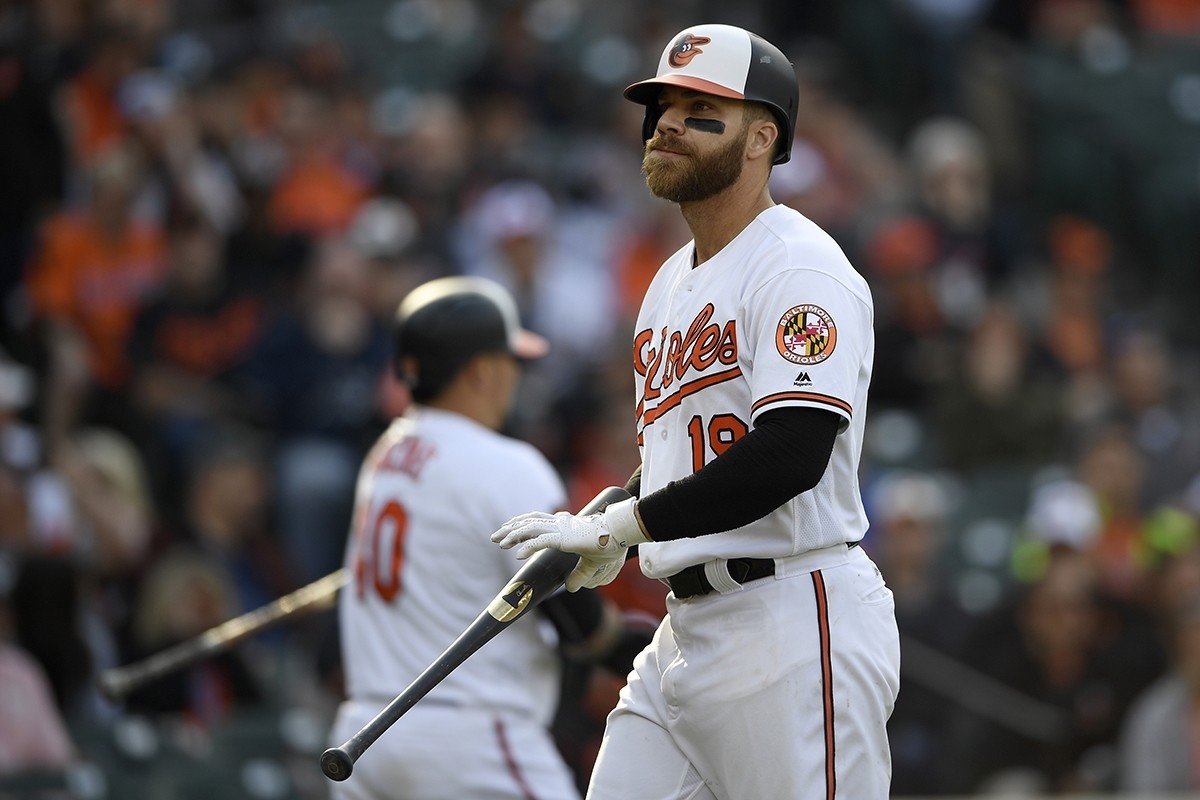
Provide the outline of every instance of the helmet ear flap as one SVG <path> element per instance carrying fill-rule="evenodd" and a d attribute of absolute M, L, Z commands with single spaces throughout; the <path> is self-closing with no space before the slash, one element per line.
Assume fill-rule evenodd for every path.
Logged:
<path fill-rule="evenodd" d="M 645 106 L 646 110 L 643 122 L 642 131 L 643 142 L 646 142 L 653 138 L 656 130 L 657 124 L 662 115 L 660 110 L 653 104 L 649 104 Z"/>

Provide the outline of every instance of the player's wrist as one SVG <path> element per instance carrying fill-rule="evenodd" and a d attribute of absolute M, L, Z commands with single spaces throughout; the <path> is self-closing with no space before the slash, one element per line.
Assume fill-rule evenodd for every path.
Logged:
<path fill-rule="evenodd" d="M 603 513 L 611 534 L 619 547 L 626 548 L 646 542 L 651 540 L 644 528 L 636 509 L 637 499 L 633 497 L 608 505 Z"/>

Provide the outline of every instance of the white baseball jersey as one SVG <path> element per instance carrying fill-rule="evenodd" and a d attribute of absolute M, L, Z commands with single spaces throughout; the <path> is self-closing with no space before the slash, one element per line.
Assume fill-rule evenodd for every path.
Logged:
<path fill-rule="evenodd" d="M 366 458 L 358 480 L 354 520 L 345 560 L 353 576 L 338 598 L 347 694 L 331 736 L 339 744 L 361 727 L 426 669 L 479 615 L 524 563 L 490 542 L 490 534 L 511 517 L 533 510 L 563 510 L 567 492 L 553 467 L 532 445 L 502 435 L 458 414 L 418 406 L 393 422 Z M 362 755 L 351 778 L 334 786 L 335 798 L 528 797 L 577 798 L 572 778 L 547 731 L 558 701 L 561 664 L 552 625 L 531 613 L 488 642 L 451 673 Z"/>
<path fill-rule="evenodd" d="M 832 410 L 844 420 L 829 465 L 819 484 L 764 518 L 734 531 L 638 545 L 644 573 L 662 578 L 701 562 L 716 591 L 692 597 L 667 596 L 667 614 L 652 643 L 638 658 L 608 723 L 587 793 L 587 800 L 764 798 L 885 799 L 890 791 L 890 754 L 885 728 L 899 685 L 899 642 L 891 592 L 865 550 L 845 545 L 862 537 L 867 525 L 858 490 L 857 471 L 873 352 L 872 303 L 867 286 L 829 236 L 790 207 L 776 206 L 763 212 L 712 259 L 693 269 L 693 245 L 687 245 L 661 267 L 646 295 L 636 328 L 635 361 L 643 494 L 701 469 L 752 428 L 758 415 L 775 407 L 802 406 Z M 775 559 L 774 577 L 739 584 L 718 568 L 721 559 L 746 556 Z"/>
<path fill-rule="evenodd" d="M 874 351 L 873 306 L 868 286 L 830 236 L 794 209 L 778 204 L 765 211 L 708 262 L 693 268 L 694 245 L 690 242 L 666 261 L 650 284 L 637 319 L 634 347 L 638 439 L 643 463 L 641 493 L 648 494 L 703 467 L 751 429 L 759 413 L 785 406 L 806 406 L 832 411 L 844 419 L 829 465 L 819 484 L 760 520 L 734 531 L 639 546 L 642 571 L 650 577 L 667 577 L 688 566 L 720 558 L 753 557 L 778 559 L 777 574 L 787 575 L 789 556 L 862 538 L 868 525 L 857 481 L 867 396 Z"/>

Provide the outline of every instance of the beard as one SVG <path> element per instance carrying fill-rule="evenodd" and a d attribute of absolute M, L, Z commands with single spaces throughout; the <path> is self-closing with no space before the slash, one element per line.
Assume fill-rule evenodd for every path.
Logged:
<path fill-rule="evenodd" d="M 744 164 L 745 129 L 742 136 L 730 136 L 727 144 L 707 156 L 699 156 L 691 149 L 674 139 L 656 137 L 646 143 L 642 168 L 648 187 L 654 195 L 675 203 L 695 202 L 705 200 L 728 188 L 740 177 Z M 654 147 L 663 147 L 686 154 L 687 159 L 651 158 Z"/>

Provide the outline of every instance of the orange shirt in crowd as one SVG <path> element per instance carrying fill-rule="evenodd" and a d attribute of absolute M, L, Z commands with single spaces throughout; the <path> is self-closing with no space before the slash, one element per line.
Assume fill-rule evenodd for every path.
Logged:
<path fill-rule="evenodd" d="M 65 91 L 65 110 L 72 133 L 75 157 L 83 164 L 90 164 L 101 154 L 119 142 L 124 137 L 126 125 L 117 103 L 113 90 L 96 77 L 85 71 L 71 81 Z"/>
<path fill-rule="evenodd" d="M 1142 29 L 1157 33 L 1184 36 L 1191 36 L 1200 33 L 1200 3 L 1195 0 L 1134 0 L 1130 5 L 1131 14 Z"/>
<path fill-rule="evenodd" d="M 366 186 L 331 158 L 315 158 L 298 163 L 286 171 L 272 193 L 269 212 L 272 225 L 277 231 L 306 233 L 315 237 L 344 231 L 367 196 Z"/>
<path fill-rule="evenodd" d="M 127 340 L 135 316 L 144 298 L 161 285 L 165 271 L 165 239 L 159 228 L 132 221 L 117 239 L 108 238 L 88 216 L 61 215 L 46 222 L 39 248 L 27 272 L 27 283 L 36 313 L 42 317 L 64 321 L 79 329 L 88 340 L 90 365 L 95 383 L 110 389 L 121 389 L 128 378 Z"/>

